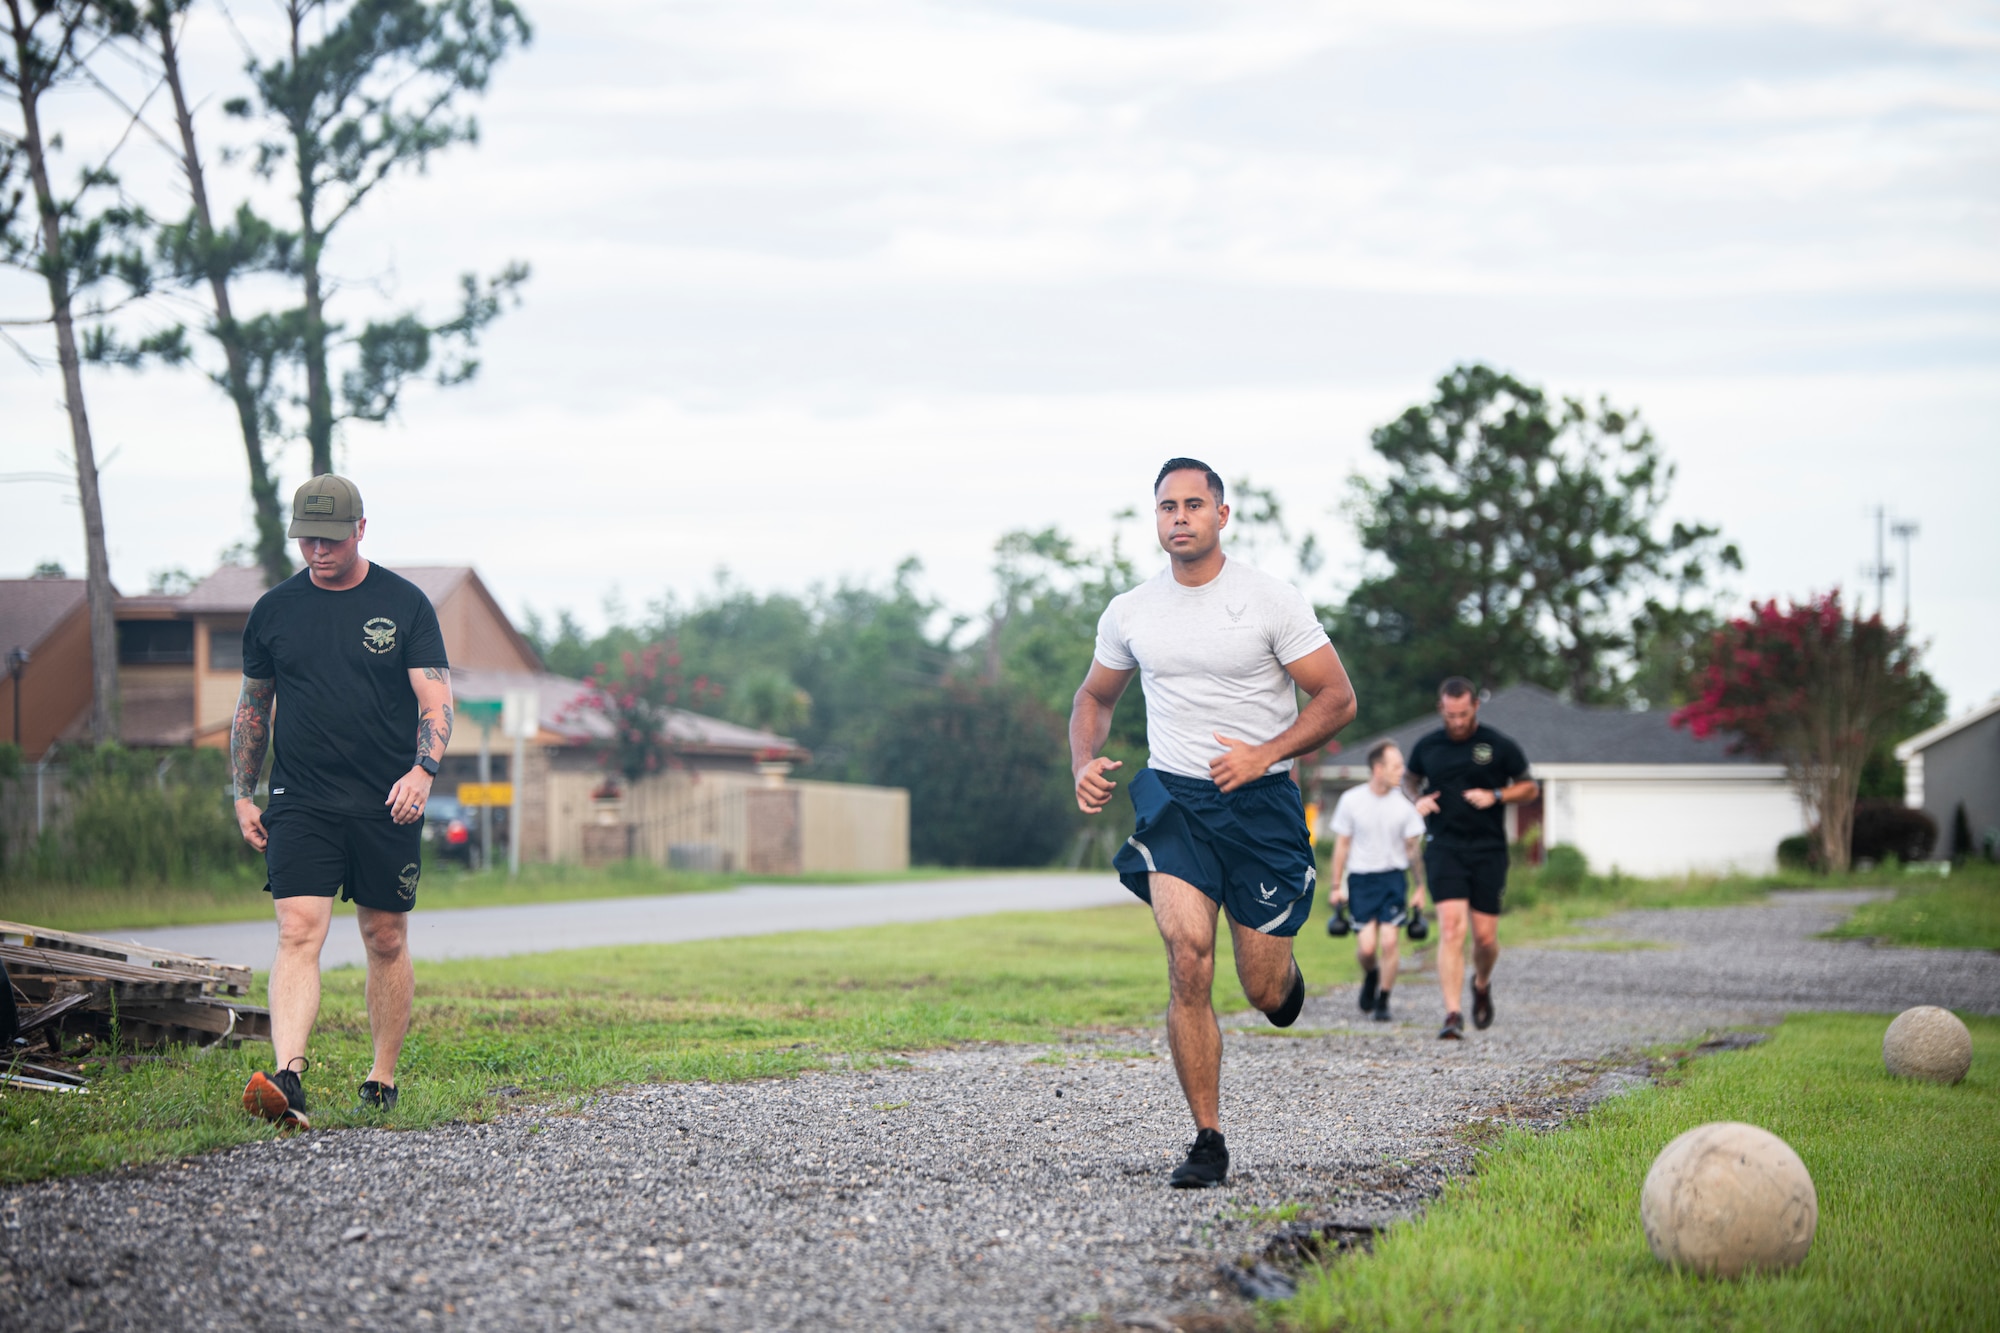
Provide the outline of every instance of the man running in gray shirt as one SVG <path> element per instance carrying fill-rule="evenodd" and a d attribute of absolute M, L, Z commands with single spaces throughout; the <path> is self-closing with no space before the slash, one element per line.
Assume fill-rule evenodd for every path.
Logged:
<path fill-rule="evenodd" d="M 1293 956 L 1292 937 L 1309 916 L 1316 871 L 1299 789 L 1290 771 L 1294 757 L 1317 750 L 1356 714 L 1355 695 L 1322 626 L 1298 591 L 1222 554 L 1219 536 L 1229 517 L 1221 478 L 1203 462 L 1175 457 L 1161 469 L 1154 490 L 1156 526 L 1170 566 L 1146 583 L 1113 599 L 1100 621 L 1093 664 L 1076 696 L 1069 731 L 1078 807 L 1090 815 L 1104 810 L 1116 784 L 1106 775 L 1121 765 L 1097 754 L 1108 737 L 1113 710 L 1136 670 L 1146 699 L 1149 764 L 1130 784 L 1138 827 L 1113 861 L 1126 887 L 1151 906 L 1166 948 L 1171 991 L 1167 1027 L 1175 1068 L 1196 1126 L 1196 1139 L 1170 1181 L 1177 1188 L 1207 1188 L 1225 1182 L 1229 1157 L 1219 1123 L 1221 1039 L 1211 1002 L 1219 909 L 1229 914 L 1236 967 L 1246 998 L 1280 1028 L 1297 1020 L 1306 988 Z M 1301 713 L 1295 689 L 1311 697 Z"/>

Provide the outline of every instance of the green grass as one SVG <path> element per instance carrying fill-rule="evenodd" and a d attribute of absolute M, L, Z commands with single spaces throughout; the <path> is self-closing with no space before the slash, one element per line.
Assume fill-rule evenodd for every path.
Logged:
<path fill-rule="evenodd" d="M 1893 1080 L 1883 1070 L 1879 1051 L 1885 1016 L 1793 1015 L 1760 1047 L 1690 1061 L 1670 1084 L 1615 1099 L 1559 1134 L 1507 1130 L 1483 1156 L 1476 1174 L 1453 1183 L 1421 1219 L 1387 1233 L 1372 1256 L 1343 1257 L 1313 1275 L 1279 1317 L 1301 1329 L 1934 1329 L 2000 1328 L 2000 1019 L 1971 1018 L 1975 1049 L 1971 1075 L 1955 1088 Z M 1809 1257 L 1791 1274 L 1719 1282 L 1673 1273 L 1652 1258 L 1637 1217 L 1641 1183 L 1657 1152 L 1685 1129 L 1720 1119 L 1757 1123 L 1788 1141 L 1814 1175 L 1819 1224 Z"/>
<path fill-rule="evenodd" d="M 1903 883 L 1893 899 L 1867 903 L 1828 935 L 1838 938 L 1872 938 L 1896 945 L 1927 947 L 2000 949 L 2000 870 L 1990 866 L 1962 867 L 1945 880 L 1927 878 L 1923 883 Z"/>
<path fill-rule="evenodd" d="M 557 1112 L 583 1093 L 638 1082 L 783 1076 L 828 1066 L 892 1062 L 905 1053 L 969 1042 L 1049 1043 L 1075 1034 L 1155 1025 L 1167 999 L 1163 955 L 1149 912 L 1137 905 L 672 945 L 638 946 L 417 965 L 418 996 L 393 1126 L 407 1129 L 492 1116 L 511 1103 L 539 1104 Z M 157 1159 L 271 1136 L 272 1129 L 244 1116 L 236 1102 L 248 1074 L 270 1060 L 269 1045 L 182 1052 L 93 1066 L 88 1096 L 0 1090 L 0 1180 L 15 1181 Z M 370 1058 L 361 969 L 329 970 L 307 1083 L 316 1127 L 356 1123 L 348 1111 Z M 1218 1009 L 1243 1010 L 1225 933 L 1215 986 Z M 1311 968 L 1315 987 L 1355 980 L 1350 957 Z M 1151 1055 L 1128 1048 L 1107 1050 L 1107 1059 Z"/>
<path fill-rule="evenodd" d="M 717 891 L 748 883 L 838 884 L 932 880 L 979 874 L 1038 873 L 931 867 L 879 874 L 838 873 L 793 877 L 756 876 L 672 870 L 636 860 L 600 867 L 546 864 L 526 865 L 517 878 L 497 871 L 470 874 L 453 865 L 429 865 L 419 891 L 419 907 L 425 911 L 531 903 Z M 105 886 L 0 881 L 0 918 L 57 929 L 84 932 L 268 919 L 272 910 L 260 875 L 254 878 L 222 878 L 203 885 Z M 352 905 L 336 901 L 336 912 L 352 915 Z"/>

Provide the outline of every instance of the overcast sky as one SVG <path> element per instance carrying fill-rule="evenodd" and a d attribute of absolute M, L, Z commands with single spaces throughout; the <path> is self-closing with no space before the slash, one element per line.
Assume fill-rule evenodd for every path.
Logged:
<path fill-rule="evenodd" d="M 501 69 L 480 112 L 484 138 L 381 194 L 335 241 L 341 308 L 356 322 L 388 300 L 446 303 L 459 271 L 532 263 L 525 303 L 492 330 L 473 386 L 414 392 L 394 424 L 349 428 L 336 455 L 369 504 L 368 553 L 385 563 L 474 563 L 509 609 L 572 607 L 593 621 L 612 587 L 635 609 L 663 590 L 697 591 L 723 566 L 753 588 L 797 588 L 845 576 L 882 582 L 907 554 L 922 558 L 928 587 L 966 612 L 985 602 L 993 541 L 1008 528 L 1053 525 L 1102 544 L 1169 454 L 1190 453 L 1274 489 L 1335 554 L 1307 591 L 1333 600 L 1357 556 L 1336 506 L 1369 436 L 1459 361 L 1484 360 L 1551 388 L 1640 408 L 1681 470 L 1674 511 L 1721 525 L 1746 555 L 1739 598 L 1857 586 L 1873 552 L 1873 505 L 1916 522 L 1912 615 L 1957 710 L 2000 691 L 2000 19 L 1990 4 L 1698 1 L 1353 4 L 645 2 L 529 2 L 536 43 Z M 201 572 L 250 529 L 240 441 L 224 398 L 195 375 L 88 373 L 115 579 L 130 592 L 170 565 Z M 0 475 L 67 468 L 58 376 L 0 353 Z M 0 483 L 0 574 L 83 561 L 79 513 L 57 484 Z M 211 160 L 241 135 L 217 108 L 241 89 L 236 38 L 206 2 L 188 34 Z M 56 104 L 74 148 L 113 125 L 91 92 Z M 135 138 L 118 159 L 138 189 L 161 189 L 160 155 Z M 250 41 L 270 33 L 275 4 L 231 0 Z M 0 318 L 32 311 L 33 287 L 0 277 Z M 286 495 L 308 471 L 297 444 L 278 459 Z M 250 183 L 218 165 L 215 190 L 231 203 Z"/>

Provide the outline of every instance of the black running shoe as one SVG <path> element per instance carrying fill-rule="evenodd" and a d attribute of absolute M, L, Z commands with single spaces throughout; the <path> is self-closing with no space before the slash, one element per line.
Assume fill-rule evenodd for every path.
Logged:
<path fill-rule="evenodd" d="M 1266 1015 L 1274 1027 L 1285 1028 L 1291 1026 L 1299 1015 L 1306 997 L 1306 988 L 1302 973 L 1294 959 L 1292 967 L 1293 983 L 1290 992 L 1280 1008 Z"/>
<path fill-rule="evenodd" d="M 260 1071 L 253 1074 L 243 1093 L 242 1104 L 246 1111 L 290 1129 L 309 1129 L 306 1102 L 299 1073 L 284 1068 L 271 1076 Z"/>
<path fill-rule="evenodd" d="M 1490 1026 L 1494 1017 L 1494 1009 L 1491 992 L 1491 982 L 1483 988 L 1474 982 L 1472 1014 L 1474 1025 L 1478 1030 L 1484 1030 Z"/>
<path fill-rule="evenodd" d="M 1373 1021 L 1386 1023 L 1392 1021 L 1390 1005 L 1390 991 L 1384 990 L 1379 993 L 1372 1014 Z"/>
<path fill-rule="evenodd" d="M 1365 973 L 1359 998 L 1359 1008 L 1364 1013 L 1371 1013 L 1376 1005 L 1378 993 L 1380 973 L 1378 968 L 1370 968 Z"/>
<path fill-rule="evenodd" d="M 1227 1177 L 1229 1157 L 1222 1132 L 1211 1129 L 1201 1129 L 1187 1153 L 1186 1160 L 1175 1169 L 1170 1180 L 1171 1187 L 1179 1189 L 1204 1189 L 1222 1185 Z"/>
<path fill-rule="evenodd" d="M 1440 1040 L 1462 1040 L 1464 1023 L 1461 1013 L 1456 1010 L 1448 1013 L 1438 1036 Z"/>
<path fill-rule="evenodd" d="M 394 1111 L 399 1092 L 395 1085 L 385 1085 L 373 1079 L 361 1083 L 359 1090 L 361 1105 L 358 1110 L 365 1113 L 387 1114 Z"/>

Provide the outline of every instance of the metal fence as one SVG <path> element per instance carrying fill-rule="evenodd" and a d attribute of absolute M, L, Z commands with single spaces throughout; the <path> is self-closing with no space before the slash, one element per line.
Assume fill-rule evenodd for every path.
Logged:
<path fill-rule="evenodd" d="M 71 801 L 64 765 L 43 762 L 24 765 L 16 777 L 0 782 L 0 868 L 11 868 L 16 861 L 31 851 L 44 830 L 60 829 L 67 822 Z"/>

